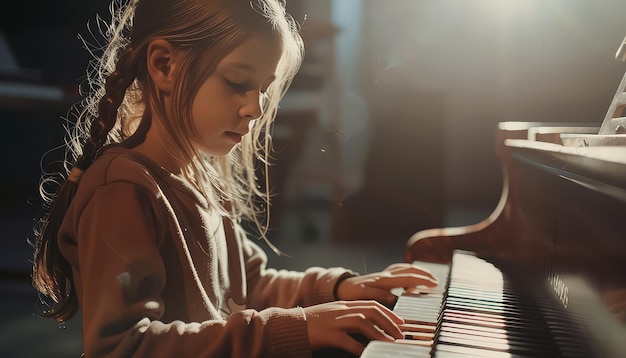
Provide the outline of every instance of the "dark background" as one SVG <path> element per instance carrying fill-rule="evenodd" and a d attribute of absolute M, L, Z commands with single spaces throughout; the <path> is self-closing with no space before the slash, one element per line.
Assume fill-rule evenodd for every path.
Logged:
<path fill-rule="evenodd" d="M 74 0 L 43 1 L 25 0 L 2 4 L 4 8 L 0 13 L 0 29 L 9 48 L 12 62 L 0 68 L 0 82 L 8 89 L 12 83 L 16 86 L 33 85 L 39 90 L 54 91 L 62 96 L 54 100 L 24 99 L 4 94 L 0 103 L 0 156 L 2 163 L 0 186 L 2 194 L 0 209 L 0 242 L 2 246 L 0 257 L 0 355 L 4 357 L 79 357 L 81 350 L 80 317 L 66 325 L 59 327 L 54 321 L 36 316 L 42 308 L 29 281 L 33 251 L 27 240 L 32 240 L 32 229 L 41 207 L 38 192 L 38 186 L 42 166 L 62 157 L 62 152 L 56 151 L 44 157 L 44 154 L 63 142 L 64 131 L 62 127 L 70 106 L 78 100 L 78 85 L 83 79 L 89 57 L 77 35 L 86 35 L 86 22 L 93 21 L 95 12 L 107 15 L 108 1 Z M 35 94 L 35 89 L 26 91 Z"/>
<path fill-rule="evenodd" d="M 0 16 L 0 28 L 11 51 L 17 70 L 7 67 L 1 68 L 0 79 L 6 84 L 26 85 L 30 84 L 44 88 L 60 90 L 64 97 L 57 100 L 39 100 L 23 101 L 16 99 L 3 100 L 0 109 L 0 116 L 3 126 L 0 139 L 3 166 L 0 182 L 4 193 L 1 207 L 3 227 L 1 231 L 3 242 L 23 253 L 29 226 L 33 224 L 33 219 L 39 212 L 38 184 L 42 166 L 61 158 L 61 151 L 56 151 L 44 157 L 45 153 L 62 144 L 64 134 L 63 125 L 69 109 L 78 99 L 78 86 L 83 79 L 89 57 L 77 35 L 85 33 L 86 23 L 98 12 L 106 16 L 107 1 L 64 1 L 22 1 L 13 3 L 11 11 L 1 11 Z M 24 257 L 5 248 L 6 257 L 0 264 L 1 271 L 23 276 L 22 268 L 26 267 Z"/>

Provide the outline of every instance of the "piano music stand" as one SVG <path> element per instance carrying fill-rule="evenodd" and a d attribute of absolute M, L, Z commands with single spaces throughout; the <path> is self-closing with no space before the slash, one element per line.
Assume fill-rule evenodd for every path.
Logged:
<path fill-rule="evenodd" d="M 598 134 L 603 135 L 626 134 L 626 118 L 623 113 L 626 106 L 626 72 L 619 86 L 601 126 L 600 130 Z M 626 61 L 626 37 L 625 37 L 618 49 L 615 56 L 619 61 Z"/>

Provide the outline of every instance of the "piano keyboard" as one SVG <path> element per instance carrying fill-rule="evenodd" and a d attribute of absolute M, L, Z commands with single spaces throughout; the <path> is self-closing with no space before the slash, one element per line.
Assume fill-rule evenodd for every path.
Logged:
<path fill-rule="evenodd" d="M 452 265 L 446 265 L 421 262 L 416 263 L 430 270 L 438 279 L 440 284 L 437 288 L 415 292 L 405 292 L 400 295 L 393 311 L 405 320 L 405 338 L 394 342 L 373 341 L 368 344 L 361 357 L 366 358 L 392 357 L 396 358 L 413 357 L 495 357 L 528 357 L 557 356 L 557 348 L 537 308 L 519 294 L 513 291 L 511 283 L 496 266 L 469 253 L 463 252 L 456 252 L 453 257 Z"/>

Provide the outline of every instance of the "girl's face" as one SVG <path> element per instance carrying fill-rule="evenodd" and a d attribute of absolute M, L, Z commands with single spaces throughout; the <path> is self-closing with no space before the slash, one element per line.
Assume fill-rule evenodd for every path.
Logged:
<path fill-rule="evenodd" d="M 279 42 L 259 37 L 252 37 L 246 41 L 225 57 L 201 86 L 195 96 L 192 105 L 192 120 L 198 135 L 192 141 L 197 150 L 213 156 L 222 156 L 228 154 L 236 144 L 240 142 L 242 137 L 248 133 L 250 122 L 262 115 L 262 104 L 264 93 L 275 78 L 275 73 L 282 49 Z"/>

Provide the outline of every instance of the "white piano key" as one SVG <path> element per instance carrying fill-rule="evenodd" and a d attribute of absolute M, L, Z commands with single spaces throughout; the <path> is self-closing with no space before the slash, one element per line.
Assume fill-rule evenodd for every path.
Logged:
<path fill-rule="evenodd" d="M 360 358 L 430 358 L 430 348 L 420 346 L 404 344 L 399 344 L 394 342 L 372 341 L 367 345 Z"/>

